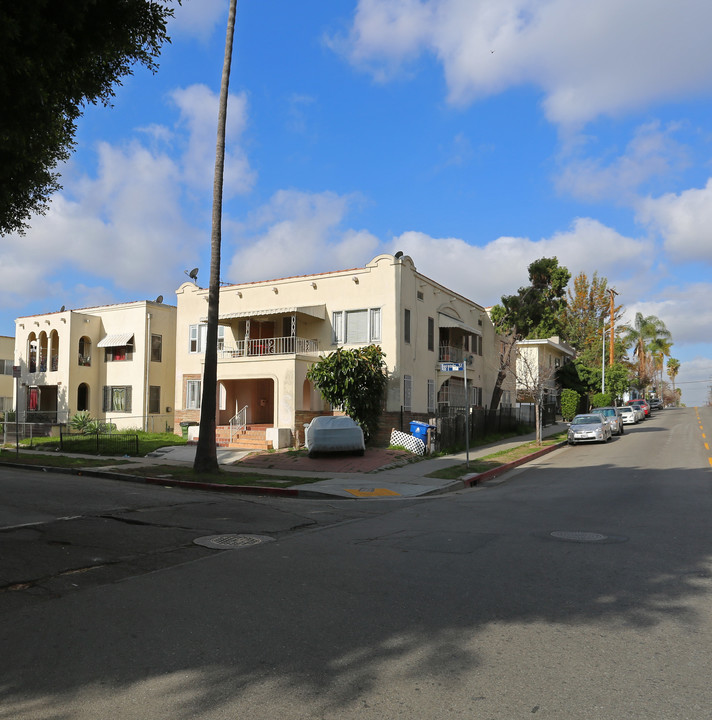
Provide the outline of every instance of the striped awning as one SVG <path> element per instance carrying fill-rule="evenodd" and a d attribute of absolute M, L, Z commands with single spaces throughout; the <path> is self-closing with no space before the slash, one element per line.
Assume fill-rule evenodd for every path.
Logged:
<path fill-rule="evenodd" d="M 295 314 L 302 314 L 322 320 L 326 320 L 326 305 L 323 304 L 308 306 L 295 306 L 279 308 L 264 308 L 240 311 L 231 313 L 219 314 L 219 321 L 223 321 L 240 318 L 254 318 L 278 316 Z M 201 318 L 201 322 L 207 322 L 207 318 Z"/>
<path fill-rule="evenodd" d="M 135 333 L 129 332 L 125 333 L 120 333 L 107 335 L 102 340 L 98 342 L 97 347 L 119 347 L 128 345 L 133 339 Z"/>
<path fill-rule="evenodd" d="M 459 320 L 451 317 L 442 313 L 438 313 L 439 327 L 445 327 L 458 328 L 470 333 L 482 335 L 482 330 L 471 327 Z"/>

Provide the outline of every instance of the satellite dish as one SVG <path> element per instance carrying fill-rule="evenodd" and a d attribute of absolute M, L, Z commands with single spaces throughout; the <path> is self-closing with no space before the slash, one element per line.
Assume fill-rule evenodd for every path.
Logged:
<path fill-rule="evenodd" d="M 164 298 L 162 297 L 164 296 L 160 295 L 156 298 L 155 302 L 160 304 L 161 303 L 162 303 Z"/>
<path fill-rule="evenodd" d="M 60 312 L 64 312 L 65 310 L 65 305 L 62 305 L 60 309 Z"/>
<path fill-rule="evenodd" d="M 397 251 L 394 257 L 397 259 L 399 259 L 403 257 L 403 251 Z"/>
<path fill-rule="evenodd" d="M 197 278 L 199 269 L 197 267 L 195 268 L 194 268 L 190 271 L 185 271 L 183 272 L 191 278 L 194 282 L 195 283 L 197 283 Z"/>

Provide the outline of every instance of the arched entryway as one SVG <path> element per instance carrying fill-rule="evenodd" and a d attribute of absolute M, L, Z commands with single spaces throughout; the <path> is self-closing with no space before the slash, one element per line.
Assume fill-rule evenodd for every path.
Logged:
<path fill-rule="evenodd" d="M 82 383 L 78 386 L 77 393 L 77 412 L 85 411 L 89 411 L 90 396 L 89 398 L 90 392 L 89 387 L 86 383 Z"/>

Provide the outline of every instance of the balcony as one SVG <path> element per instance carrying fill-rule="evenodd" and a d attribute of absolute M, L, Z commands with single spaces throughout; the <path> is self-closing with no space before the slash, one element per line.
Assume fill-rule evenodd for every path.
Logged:
<path fill-rule="evenodd" d="M 463 361 L 465 357 L 465 351 L 460 347 L 441 345 L 439 348 L 439 362 L 453 362 L 458 363 Z"/>
<path fill-rule="evenodd" d="M 218 359 L 232 359 L 250 357 L 260 357 L 282 355 L 309 354 L 316 354 L 319 350 L 318 340 L 310 340 L 298 337 L 277 337 L 273 338 L 267 338 L 243 340 L 237 341 L 234 346 L 225 345 L 218 348 Z"/>

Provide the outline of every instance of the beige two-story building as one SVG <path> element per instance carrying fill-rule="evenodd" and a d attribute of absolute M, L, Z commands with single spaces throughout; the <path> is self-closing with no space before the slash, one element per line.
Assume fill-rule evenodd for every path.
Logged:
<path fill-rule="evenodd" d="M 93 418 L 124 428 L 136 428 L 162 432 L 173 427 L 173 415 L 175 367 L 174 357 L 176 308 L 162 303 L 158 297 L 157 301 L 141 301 L 58 312 L 23 317 L 16 319 L 15 362 L 21 369 L 19 406 L 21 422 L 67 423 L 76 412 L 88 411 Z"/>
<path fill-rule="evenodd" d="M 428 420 L 440 409 L 466 406 L 463 371 L 444 364 L 466 362 L 470 405 L 483 405 L 491 395 L 499 364 L 499 340 L 483 307 L 418 272 L 411 257 L 381 254 L 363 267 L 331 272 L 221 287 L 219 308 L 217 425 L 225 428 L 236 425 L 262 427 L 274 448 L 293 443 L 295 434 L 303 441 L 303 424 L 316 415 L 331 411 L 306 376 L 308 369 L 321 357 L 341 347 L 352 348 L 376 343 L 384 350 L 389 380 L 382 425 L 385 430 L 405 425 L 412 419 Z M 177 290 L 177 318 L 175 428 L 178 432 L 180 421 L 199 421 L 205 346 L 208 291 L 188 281 Z"/>
<path fill-rule="evenodd" d="M 557 403 L 560 394 L 556 377 L 556 373 L 560 367 L 574 359 L 576 355 L 575 349 L 556 335 L 545 339 L 532 339 L 517 341 L 517 389 L 518 401 L 529 402 L 532 388 L 540 386 L 546 403 Z"/>

